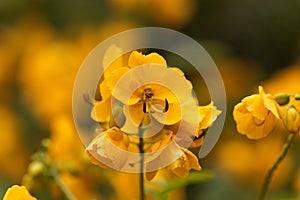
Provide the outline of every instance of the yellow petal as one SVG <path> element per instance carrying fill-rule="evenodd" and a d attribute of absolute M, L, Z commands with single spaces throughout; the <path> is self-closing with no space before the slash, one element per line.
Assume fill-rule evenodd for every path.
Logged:
<path fill-rule="evenodd" d="M 270 112 L 267 113 L 267 115 L 263 121 L 261 121 L 258 125 L 258 119 L 257 119 L 246 109 L 246 105 L 242 104 L 244 103 L 238 103 L 234 108 L 233 115 L 237 125 L 237 129 L 239 133 L 246 135 L 248 138 L 253 139 L 259 139 L 267 136 L 273 128 L 275 125 L 275 119 L 274 115 Z"/>
<path fill-rule="evenodd" d="M 122 68 L 115 69 L 115 70 L 111 72 L 109 76 L 108 75 L 106 79 L 105 79 L 106 81 L 106 83 L 107 87 L 111 90 L 109 91 L 113 91 L 117 83 L 122 76 L 127 73 L 130 69 L 126 67 L 122 67 Z"/>
<path fill-rule="evenodd" d="M 111 45 L 106 51 L 104 55 L 103 61 L 102 63 L 105 71 L 104 72 L 104 78 L 106 78 L 115 70 L 122 67 L 126 67 L 127 65 L 128 60 L 129 56 L 129 53 L 125 54 L 123 54 L 123 50 L 119 48 L 115 45 Z"/>
<path fill-rule="evenodd" d="M 141 123 L 144 118 L 145 114 L 143 112 L 142 102 L 137 104 L 131 105 L 124 105 L 123 107 L 123 111 L 125 118 L 125 123 L 122 127 L 121 130 L 124 132 L 132 134 L 137 134 Z"/>
<path fill-rule="evenodd" d="M 191 169 L 200 170 L 201 170 L 201 165 L 200 167 L 198 159 L 191 151 L 187 150 L 186 149 L 185 154 L 187 158 L 188 164 L 189 162 L 189 166 Z"/>
<path fill-rule="evenodd" d="M 157 170 L 149 172 L 146 173 L 146 178 L 149 182 L 150 181 L 154 178 L 157 173 Z"/>
<path fill-rule="evenodd" d="M 158 122 L 162 124 L 169 125 L 175 124 L 180 121 L 182 117 L 181 112 L 181 108 L 179 104 L 175 104 L 173 103 L 169 104 L 169 108 L 167 112 L 162 112 L 162 111 L 164 108 L 164 106 L 160 105 L 164 103 L 162 103 L 158 104 L 156 104 L 152 106 L 154 112 L 151 114 Z M 157 111 L 154 110 L 159 110 Z M 159 111 L 160 110 L 160 113 Z"/>
<path fill-rule="evenodd" d="M 32 197 L 28 191 L 25 186 L 23 186 L 13 185 L 13 186 L 9 188 L 4 196 L 3 200 L 36 200 L 36 198 Z"/>
<path fill-rule="evenodd" d="M 115 169 L 121 169 L 125 164 L 127 160 L 128 156 L 128 147 L 129 143 L 127 138 L 126 140 L 125 137 L 129 137 L 128 136 L 120 131 L 117 127 L 114 127 L 102 133 L 101 133 L 93 139 L 87 147 L 86 149 L 92 163 L 93 163 L 100 166 L 106 166 L 111 167 Z M 119 139 L 120 134 L 124 134 L 122 136 L 122 140 L 113 140 L 115 139 Z M 113 132 L 115 133 L 110 133 Z M 112 136 L 114 137 L 109 137 Z"/>
<path fill-rule="evenodd" d="M 209 105 L 203 106 L 199 106 L 198 108 L 200 115 L 200 120 L 199 129 L 206 129 L 210 126 L 211 126 L 213 122 L 217 119 L 217 116 L 221 114 L 221 111 L 216 108 L 213 104 L 213 102 L 212 101 Z"/>
<path fill-rule="evenodd" d="M 255 94 L 247 97 L 242 100 L 242 101 L 246 107 L 249 112 L 251 112 L 254 117 L 258 119 L 263 120 L 266 118 L 268 111 L 266 108 L 260 95 Z"/>
<path fill-rule="evenodd" d="M 280 113 L 279 112 L 280 108 L 277 102 L 273 99 L 271 95 L 266 95 L 264 91 L 262 86 L 259 86 L 259 93 L 263 101 L 265 107 L 272 112 L 277 119 L 281 118 L 280 117 Z"/>
<path fill-rule="evenodd" d="M 129 57 L 128 64 L 131 68 L 145 64 L 154 63 L 164 65 L 166 65 L 166 61 L 163 57 L 156 53 L 152 53 L 147 55 L 143 55 L 142 53 L 135 51 L 133 51 Z"/>
<path fill-rule="evenodd" d="M 107 80 L 103 80 L 100 84 L 100 92 L 102 100 L 104 100 L 110 97 L 112 93 L 110 89 L 107 84 Z"/>
<path fill-rule="evenodd" d="M 108 98 L 103 101 L 97 102 L 95 103 L 93 108 L 91 112 L 91 118 L 98 122 L 108 122 L 111 114 L 111 98 Z"/>

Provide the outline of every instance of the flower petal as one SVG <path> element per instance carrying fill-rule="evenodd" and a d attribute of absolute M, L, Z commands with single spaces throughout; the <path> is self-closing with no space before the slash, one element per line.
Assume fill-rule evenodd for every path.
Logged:
<path fill-rule="evenodd" d="M 152 53 L 147 55 L 143 55 L 142 53 L 135 51 L 133 51 L 129 57 L 128 64 L 131 68 L 145 64 L 154 63 L 164 65 L 166 66 L 166 61 L 163 57 L 156 53 Z"/>
<path fill-rule="evenodd" d="M 99 122 L 108 122 L 111 114 L 111 98 L 108 98 L 102 101 L 98 102 L 95 103 L 93 108 L 91 112 L 91 118 L 96 121 Z"/>

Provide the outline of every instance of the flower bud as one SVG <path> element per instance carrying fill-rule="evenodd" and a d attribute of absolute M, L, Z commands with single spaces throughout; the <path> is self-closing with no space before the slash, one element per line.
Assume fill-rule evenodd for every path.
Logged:
<path fill-rule="evenodd" d="M 278 93 L 280 94 L 276 94 L 274 97 L 274 100 L 281 106 L 288 104 L 290 99 L 289 95 L 288 95 L 284 93 Z"/>
<path fill-rule="evenodd" d="M 299 132 L 300 128 L 300 114 L 296 108 L 292 105 L 285 111 L 283 118 L 283 123 L 285 127 L 286 127 L 288 131 L 292 133 L 296 133 Z"/>
<path fill-rule="evenodd" d="M 39 161 L 34 161 L 30 163 L 28 167 L 28 174 L 32 175 L 33 177 L 36 176 L 37 176 L 43 173 L 45 169 L 45 167 L 43 163 Z"/>
<path fill-rule="evenodd" d="M 300 94 L 295 94 L 294 96 L 295 100 L 300 100 Z"/>

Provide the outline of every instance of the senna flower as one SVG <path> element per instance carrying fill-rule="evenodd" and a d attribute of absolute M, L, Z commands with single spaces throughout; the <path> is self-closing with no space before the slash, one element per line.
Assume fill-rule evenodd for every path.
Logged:
<path fill-rule="evenodd" d="M 98 165 L 101 167 L 112 167 L 117 169 L 121 169 L 127 161 L 128 153 L 129 139 L 127 135 L 123 133 L 120 129 L 116 127 L 112 127 L 112 128 L 102 133 L 101 133 L 90 142 L 86 149 L 87 153 L 90 158 L 90 161 L 94 164 Z"/>
<path fill-rule="evenodd" d="M 111 116 L 111 103 L 112 91 L 114 90 L 115 86 L 119 79 L 131 69 L 140 65 L 152 63 L 163 65 L 166 65 L 166 62 L 164 58 L 156 53 L 152 53 L 148 55 L 144 55 L 134 50 L 130 55 L 126 54 L 122 55 L 122 50 L 115 46 L 111 46 L 107 51 L 104 56 L 104 62 L 103 64 L 106 69 L 104 73 L 104 80 L 100 84 L 100 92 L 102 100 L 94 103 L 93 109 L 91 113 L 91 117 L 96 121 L 101 122 L 107 122 Z M 108 57 L 112 56 L 113 52 L 117 58 L 118 54 L 120 56 L 109 65 L 107 60 L 111 60 Z"/>
<path fill-rule="evenodd" d="M 267 136 L 271 131 L 275 125 L 275 118 L 279 119 L 281 115 L 280 114 L 280 109 L 278 104 L 273 98 L 270 94 L 265 94 L 262 86 L 259 86 L 259 94 L 255 94 L 244 98 L 241 102 L 234 107 L 233 114 L 234 119 L 237 125 L 238 132 L 246 136 L 251 139 L 259 139 Z"/>
<path fill-rule="evenodd" d="M 104 73 L 105 80 L 100 85 L 100 92 L 102 96 L 102 100 L 99 102 L 95 102 L 91 115 L 94 120 L 100 122 L 108 122 L 111 116 L 111 107 L 112 97 L 116 99 L 127 106 L 124 106 L 124 113 L 130 113 L 130 118 L 132 119 L 136 126 L 139 126 L 144 117 L 144 113 L 150 112 L 155 119 L 162 124 L 170 125 L 178 122 L 181 118 L 181 111 L 180 102 L 183 102 L 192 96 L 192 84 L 183 76 L 183 72 L 176 68 L 168 68 L 163 57 L 156 53 L 152 53 L 148 55 L 144 55 L 134 50 L 129 56 L 127 65 L 124 65 L 124 61 L 116 61 L 106 69 L 111 73 Z M 130 90 L 136 86 L 138 86 L 134 92 Z M 145 67 L 135 68 L 144 64 Z M 169 88 L 170 82 L 172 83 L 173 87 Z M 125 74 L 130 71 L 131 71 L 127 77 Z M 131 94 L 130 98 L 127 94 Z"/>
<path fill-rule="evenodd" d="M 36 198 L 30 195 L 30 194 L 26 188 L 27 187 L 23 186 L 13 185 L 13 186 L 9 188 L 4 196 L 3 200 L 36 200 Z"/>

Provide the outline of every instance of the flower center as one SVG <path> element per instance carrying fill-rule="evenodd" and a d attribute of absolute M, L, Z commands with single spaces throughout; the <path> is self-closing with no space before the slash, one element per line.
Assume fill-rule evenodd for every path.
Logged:
<path fill-rule="evenodd" d="M 158 109 L 155 109 L 155 108 L 152 104 L 151 102 L 154 95 L 154 94 L 151 88 L 147 88 L 145 89 L 144 90 L 143 95 L 144 99 L 143 106 L 143 111 L 144 113 L 148 113 L 150 110 L 150 113 L 159 112 L 167 112 L 169 108 L 169 104 L 167 99 L 165 97 L 165 104 L 163 109 L 162 110 Z M 152 109 L 148 109 L 151 107 L 152 106 Z"/>
<path fill-rule="evenodd" d="M 154 93 L 153 93 L 151 88 L 147 88 L 145 89 L 144 90 L 144 98 L 147 100 L 151 100 L 154 95 Z"/>

